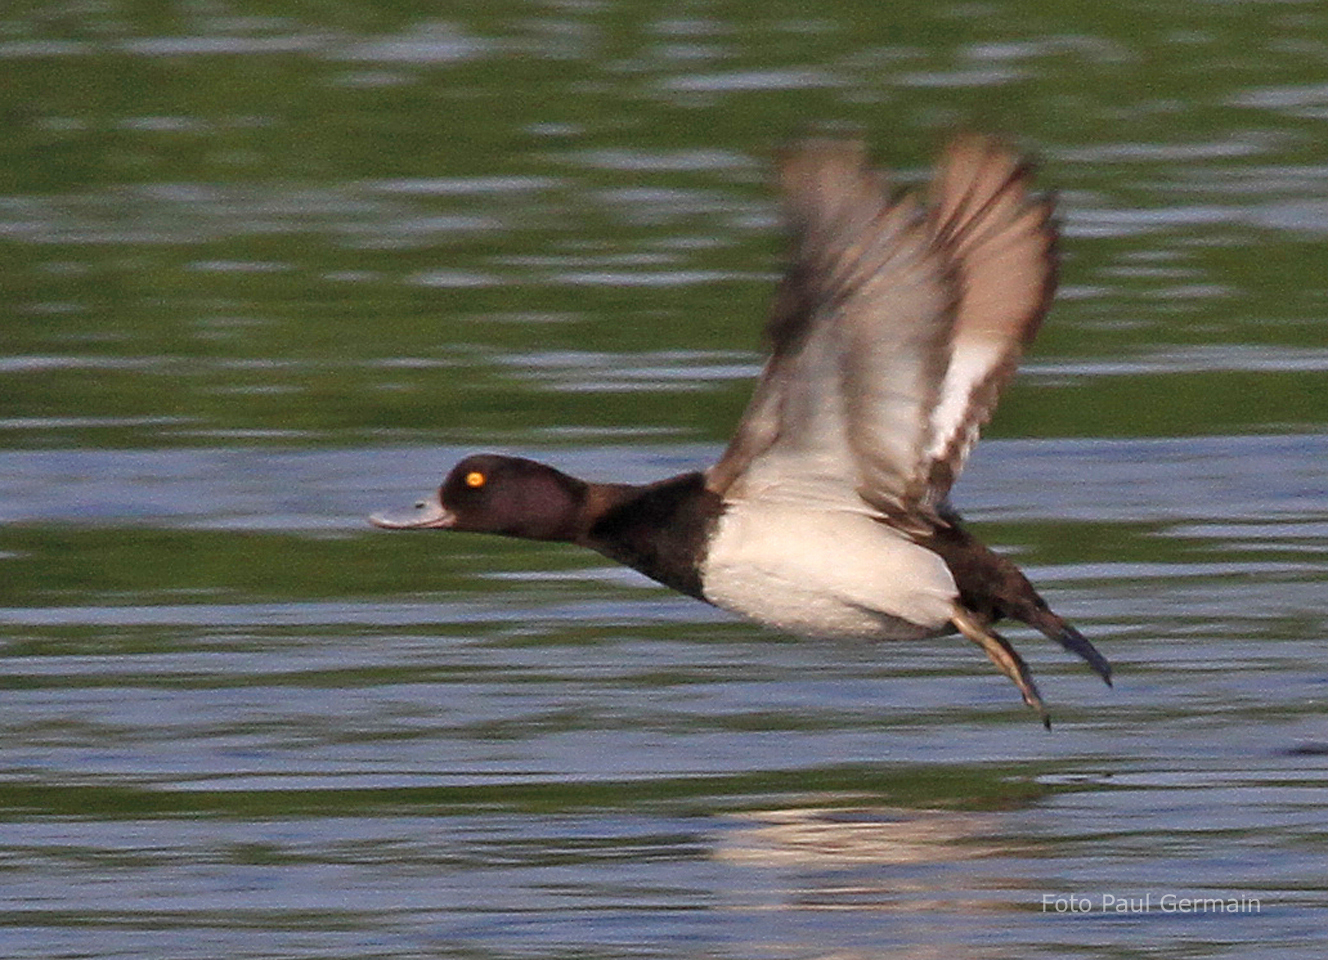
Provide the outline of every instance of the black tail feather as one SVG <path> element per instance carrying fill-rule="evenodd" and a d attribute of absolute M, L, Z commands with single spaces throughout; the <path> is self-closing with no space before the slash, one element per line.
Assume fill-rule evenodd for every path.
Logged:
<path fill-rule="evenodd" d="M 936 507 L 941 521 L 920 543 L 939 554 L 949 568 L 958 587 L 962 607 L 974 613 L 982 626 L 1004 618 L 1019 620 L 1038 630 L 1070 652 L 1083 659 L 1108 686 L 1112 685 L 1112 667 L 1105 657 L 1077 630 L 1052 611 L 1013 562 L 983 545 L 963 528 L 959 516 L 946 501 Z"/>
<path fill-rule="evenodd" d="M 1052 612 L 1048 610 L 1034 620 L 1027 621 L 1034 627 L 1059 644 L 1066 650 L 1082 658 L 1108 686 L 1112 686 L 1112 667 L 1108 660 L 1095 648 L 1093 644 L 1074 627 Z"/>

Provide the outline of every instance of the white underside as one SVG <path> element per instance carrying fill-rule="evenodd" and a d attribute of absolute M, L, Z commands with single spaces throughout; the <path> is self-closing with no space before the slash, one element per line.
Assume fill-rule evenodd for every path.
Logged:
<path fill-rule="evenodd" d="M 710 602 L 780 630 L 811 637 L 878 639 L 917 639 L 947 630 L 958 589 L 943 559 L 864 513 L 846 510 L 810 509 L 782 503 L 742 501 L 730 504 L 719 519 L 702 571 L 703 591 Z"/>

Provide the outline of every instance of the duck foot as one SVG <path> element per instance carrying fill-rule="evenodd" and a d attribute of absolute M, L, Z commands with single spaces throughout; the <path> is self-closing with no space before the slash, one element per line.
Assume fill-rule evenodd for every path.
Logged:
<path fill-rule="evenodd" d="M 951 620 L 957 629 L 968 639 L 981 647 L 993 663 L 1018 687 L 1026 704 L 1037 712 L 1045 728 L 1051 730 L 1051 720 L 1026 664 L 1022 658 L 1006 639 L 981 624 L 972 613 L 956 604 Z"/>

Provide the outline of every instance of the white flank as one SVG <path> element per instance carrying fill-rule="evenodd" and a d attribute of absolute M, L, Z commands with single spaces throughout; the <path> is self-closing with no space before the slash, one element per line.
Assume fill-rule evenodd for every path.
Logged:
<path fill-rule="evenodd" d="M 710 602 L 780 630 L 811 637 L 878 639 L 914 639 L 946 631 L 957 591 L 951 574 L 940 557 L 864 514 L 749 501 L 730 504 L 720 519 L 702 571 L 704 593 Z"/>

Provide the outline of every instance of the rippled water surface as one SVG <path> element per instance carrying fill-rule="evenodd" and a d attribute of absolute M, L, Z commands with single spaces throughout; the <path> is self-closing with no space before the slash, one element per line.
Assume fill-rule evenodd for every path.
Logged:
<path fill-rule="evenodd" d="M 495 2 L 479 5 L 177 4 L 150 16 L 131 4 L 19 5 L 0 16 L 0 447 L 0 953 L 7 957 L 954 958 L 1310 957 L 1328 936 L 1328 591 L 1328 147 L 1328 16 L 1320 4 L 944 5 Z M 882 161 L 915 182 L 949 129 L 974 126 L 1011 134 L 1042 158 L 1042 182 L 1058 190 L 1064 239 L 1059 301 L 955 494 L 976 530 L 1008 551 L 1117 666 L 1113 690 L 1040 638 L 1015 630 L 1056 720 L 1048 734 L 967 643 L 823 644 L 770 634 L 562 545 L 370 530 L 365 514 L 417 498 L 464 452 L 482 446 L 537 456 L 588 478 L 640 481 L 706 465 L 719 452 L 761 364 L 756 332 L 778 265 L 778 228 L 764 173 L 775 144 L 814 120 L 861 124 Z"/>

